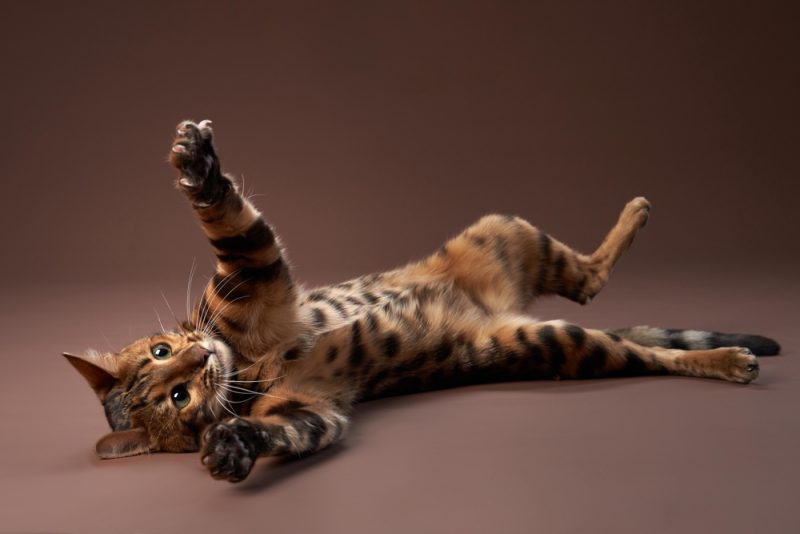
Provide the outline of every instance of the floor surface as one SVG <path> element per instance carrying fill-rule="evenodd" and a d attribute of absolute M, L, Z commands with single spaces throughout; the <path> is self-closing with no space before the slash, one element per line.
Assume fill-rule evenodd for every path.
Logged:
<path fill-rule="evenodd" d="M 707 379 L 666 377 L 550 382 L 523 382 L 480 386 L 377 401 L 357 408 L 354 430 L 342 445 L 306 460 L 262 461 L 245 482 L 236 486 L 210 479 L 194 454 L 164 454 L 101 462 L 93 456 L 93 443 L 107 428 L 98 403 L 80 377 L 60 358 L 59 351 L 122 345 L 132 335 L 149 332 L 156 323 L 153 306 L 166 316 L 158 287 L 8 289 L 16 312 L 3 318 L 4 359 L 0 475 L 0 532 L 218 532 L 223 531 L 358 532 L 639 533 L 779 533 L 800 531 L 795 502 L 799 487 L 800 397 L 797 321 L 798 284 L 791 277 L 672 272 L 627 278 L 621 272 L 591 306 L 582 308 L 565 301 L 548 300 L 533 311 L 543 317 L 559 317 L 598 327 L 644 324 L 756 332 L 777 338 L 784 346 L 784 355 L 762 359 L 762 376 L 748 387 Z M 170 301 L 180 302 L 181 284 L 164 287 Z"/>

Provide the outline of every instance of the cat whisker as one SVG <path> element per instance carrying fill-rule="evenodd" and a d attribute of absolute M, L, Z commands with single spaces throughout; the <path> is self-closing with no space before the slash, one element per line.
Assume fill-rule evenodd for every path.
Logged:
<path fill-rule="evenodd" d="M 196 259 L 193 258 L 188 280 L 187 284 L 186 303 L 186 314 L 187 318 L 191 317 L 190 308 L 190 302 L 191 288 L 194 275 L 196 268 Z"/>
<path fill-rule="evenodd" d="M 257 396 L 265 396 L 270 398 L 274 398 L 282 400 L 290 400 L 280 396 L 275 395 L 265 392 L 259 392 L 236 386 L 224 386 L 223 384 L 222 388 L 230 392 L 235 393 L 240 393 L 249 394 Z"/>
<path fill-rule="evenodd" d="M 227 373 L 224 373 L 222 376 L 226 378 L 233 376 L 239 375 L 250 369 L 256 365 L 261 364 L 263 360 L 258 360 L 255 362 L 243 369 L 238 370 L 234 368 L 234 369 Z"/>
<path fill-rule="evenodd" d="M 108 345 L 110 350 L 112 353 L 116 352 L 113 347 L 110 341 L 105 334 L 101 331 L 101 335 L 104 339 Z"/>
<path fill-rule="evenodd" d="M 164 302 L 173 318 L 176 324 L 180 322 L 177 317 L 172 308 L 163 290 L 160 293 Z"/>
<path fill-rule="evenodd" d="M 213 337 L 210 331 L 211 326 L 234 302 L 248 297 L 246 294 L 230 301 L 227 301 L 228 297 L 239 287 L 247 281 L 243 280 L 228 291 L 228 293 L 221 299 L 228 302 L 221 309 L 214 310 L 210 317 L 207 314 L 210 309 L 209 306 L 203 313 L 203 315 L 198 322 L 202 331 L 206 336 Z M 215 292 L 226 283 L 229 279 L 235 275 L 238 271 L 234 271 L 230 273 L 218 283 L 214 287 Z"/>
<path fill-rule="evenodd" d="M 212 335 L 211 334 L 210 329 L 211 322 L 209 320 L 209 315 L 210 309 L 207 305 L 204 309 L 200 310 L 201 314 L 198 318 L 198 325 L 202 333 L 208 336 Z M 232 271 L 232 272 L 225 276 L 224 278 L 214 285 L 214 291 L 217 292 L 220 287 L 224 284 L 234 275 L 236 271 Z"/>
<path fill-rule="evenodd" d="M 246 399 L 240 400 L 234 400 L 228 399 L 227 402 L 232 404 L 236 404 L 248 402 L 255 398 L 255 395 L 252 395 Z"/>
<path fill-rule="evenodd" d="M 278 380 L 285 377 L 287 375 L 282 375 L 277 377 L 261 380 L 235 380 L 227 379 L 227 383 L 235 384 L 246 383 L 251 383 L 270 382 Z"/>
<path fill-rule="evenodd" d="M 204 326 L 209 326 L 215 324 L 215 322 L 231 305 L 240 300 L 248 298 L 248 295 L 243 295 L 229 301 L 222 307 L 214 311 L 212 315 L 207 321 Z M 244 281 L 231 289 L 231 293 L 233 291 L 240 285 L 244 283 Z M 227 299 L 230 294 L 229 292 L 223 299 Z M 213 337 L 209 332 L 208 335 L 209 337 Z"/>
<path fill-rule="evenodd" d="M 159 314 L 156 308 L 154 306 L 153 309 L 157 317 L 158 322 L 161 328 L 161 332 L 164 334 L 166 334 L 166 330 L 161 319 Z"/>
<path fill-rule="evenodd" d="M 222 396 L 217 392 L 215 392 L 215 395 L 218 402 L 222 408 L 223 408 L 234 417 L 238 417 L 239 416 L 230 409 L 225 403 L 226 400 L 222 398 Z"/>

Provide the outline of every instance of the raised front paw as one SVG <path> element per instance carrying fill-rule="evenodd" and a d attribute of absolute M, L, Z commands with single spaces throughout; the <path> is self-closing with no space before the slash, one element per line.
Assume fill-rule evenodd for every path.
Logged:
<path fill-rule="evenodd" d="M 170 154 L 170 162 L 180 173 L 177 185 L 188 194 L 201 202 L 209 202 L 214 200 L 222 194 L 229 183 L 227 179 L 222 176 L 220 169 L 220 162 L 213 145 L 213 133 L 210 120 L 204 120 L 199 123 L 184 121 L 178 125 Z"/>
<path fill-rule="evenodd" d="M 255 430 L 252 424 L 243 419 L 236 418 L 210 426 L 204 436 L 204 444 L 201 451 L 201 461 L 208 469 L 212 477 L 233 482 L 238 482 L 246 478 L 253 466 L 258 455 L 254 438 Z"/>

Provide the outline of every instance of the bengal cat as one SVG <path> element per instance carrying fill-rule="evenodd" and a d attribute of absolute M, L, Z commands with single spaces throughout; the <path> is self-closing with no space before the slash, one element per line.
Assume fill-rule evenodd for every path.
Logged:
<path fill-rule="evenodd" d="M 188 321 L 173 329 L 134 342 L 116 354 L 64 355 L 98 394 L 112 431 L 97 442 L 96 451 L 104 459 L 155 451 L 200 451 L 202 462 L 214 478 L 243 481 L 259 456 L 312 453 L 343 439 L 354 403 L 380 397 L 490 381 L 603 377 L 662 373 L 715 378 L 744 383 L 757 378 L 759 367 L 754 354 L 775 354 L 780 348 L 772 339 L 756 336 L 639 327 L 615 331 L 587 329 L 560 321 L 538 321 L 524 312 L 535 297 L 556 294 L 586 305 L 603 288 L 615 263 L 647 221 L 651 205 L 642 197 L 630 201 L 599 248 L 591 256 L 578 253 L 517 216 L 487 215 L 425 259 L 391 271 L 308 291 L 296 285 L 276 234 L 220 167 L 209 121 L 179 123 L 169 159 L 179 172 L 177 187 L 185 193 L 217 257 L 217 269 Z"/>

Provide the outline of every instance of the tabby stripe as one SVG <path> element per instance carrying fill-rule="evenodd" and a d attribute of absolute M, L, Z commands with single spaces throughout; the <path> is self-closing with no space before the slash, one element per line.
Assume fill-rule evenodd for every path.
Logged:
<path fill-rule="evenodd" d="M 434 353 L 434 358 L 436 362 L 442 362 L 446 360 L 451 356 L 453 350 L 453 346 L 448 340 L 443 340 L 435 350 Z"/>
<path fill-rule="evenodd" d="M 539 231 L 539 251 L 540 255 L 539 262 L 540 265 L 535 286 L 535 292 L 540 293 L 544 290 L 547 279 L 547 270 L 550 260 L 552 249 L 552 239 L 544 232 Z"/>
<path fill-rule="evenodd" d="M 368 313 L 365 318 L 368 333 L 369 332 L 374 332 L 378 329 L 378 325 L 376 316 L 372 313 Z"/>
<path fill-rule="evenodd" d="M 148 358 L 141 361 L 136 365 L 134 374 L 126 383 L 123 390 L 130 390 L 133 384 L 135 384 L 138 380 L 140 371 L 149 364 L 151 363 L 151 360 Z"/>
<path fill-rule="evenodd" d="M 327 349 L 326 359 L 328 363 L 332 363 L 336 358 L 338 354 L 338 347 L 336 346 L 332 346 Z"/>
<path fill-rule="evenodd" d="M 558 376 L 566 359 L 563 349 L 556 337 L 555 328 L 551 325 L 545 325 L 539 329 L 538 334 L 539 339 L 547 350 L 550 370 L 553 376 Z"/>
<path fill-rule="evenodd" d="M 349 358 L 349 362 L 351 366 L 356 367 L 360 365 L 364 360 L 365 352 L 364 346 L 361 339 L 361 328 L 359 322 L 355 321 L 352 326 L 351 333 L 351 350 Z"/>
<path fill-rule="evenodd" d="M 344 299 L 348 302 L 357 306 L 363 306 L 364 302 L 352 296 L 348 296 Z"/>
<path fill-rule="evenodd" d="M 245 254 L 267 248 L 275 243 L 275 237 L 270 227 L 266 224 L 264 220 L 259 218 L 243 233 L 239 235 L 215 239 L 210 239 L 211 244 L 217 249 L 225 253 L 240 254 Z"/>
<path fill-rule="evenodd" d="M 391 333 L 391 334 L 386 335 L 382 342 L 382 351 L 383 355 L 390 358 L 396 356 L 399 351 L 399 347 L 400 343 L 399 337 L 395 334 Z"/>
<path fill-rule="evenodd" d="M 553 270 L 551 274 L 552 278 L 557 281 L 561 279 L 563 275 L 566 265 L 566 260 L 564 254 L 558 252 L 554 261 L 553 262 Z"/>
<path fill-rule="evenodd" d="M 264 438 L 261 441 L 261 451 L 268 451 L 276 453 L 287 451 L 290 447 L 290 443 L 287 432 L 283 426 L 277 425 L 265 425 L 266 432 L 260 433 L 258 434 Z"/>
<path fill-rule="evenodd" d="M 586 334 L 584 330 L 580 326 L 570 324 L 570 325 L 565 326 L 564 330 L 572 341 L 574 350 L 580 350 L 583 346 L 586 339 Z"/>
<path fill-rule="evenodd" d="M 600 345 L 596 345 L 591 350 L 588 355 L 584 356 L 578 367 L 577 374 L 578 377 L 585 378 L 596 376 L 604 369 L 608 355 L 604 347 Z"/>
<path fill-rule="evenodd" d="M 428 358 L 428 354 L 425 352 L 419 352 L 413 359 L 402 363 L 398 365 L 394 368 L 396 372 L 403 373 L 413 371 L 423 366 L 426 362 Z"/>
<path fill-rule="evenodd" d="M 319 291 L 315 291 L 313 292 L 308 294 L 306 298 L 307 298 L 308 301 L 316 302 L 314 301 L 321 301 L 326 300 L 327 296 L 327 294 L 323 292 Z"/>
<path fill-rule="evenodd" d="M 292 361 L 297 359 L 301 356 L 300 349 L 297 347 L 293 347 L 285 352 L 283 357 L 285 361 Z"/>
<path fill-rule="evenodd" d="M 240 322 L 233 319 L 223 314 L 219 314 L 215 319 L 215 321 L 220 321 L 222 324 L 225 330 L 231 331 L 239 334 L 244 333 L 247 329 L 245 325 Z"/>
<path fill-rule="evenodd" d="M 683 337 L 683 331 L 674 329 L 665 329 L 665 331 L 668 336 L 668 341 L 670 348 L 685 350 L 690 350 L 689 346 L 686 342 Z"/>
<path fill-rule="evenodd" d="M 316 328 L 322 328 L 326 323 L 326 316 L 324 312 L 319 308 L 312 308 L 313 323 Z"/>
<path fill-rule="evenodd" d="M 248 294 L 248 289 L 252 289 L 251 284 L 265 284 L 273 282 L 286 271 L 286 265 L 281 257 L 264 266 L 243 268 L 237 270 L 235 274 L 231 276 L 225 276 L 220 273 L 215 273 L 212 279 L 214 283 L 212 288 L 215 294 L 223 300 L 230 302 L 248 299 L 253 295 Z"/>
<path fill-rule="evenodd" d="M 474 345 L 471 341 L 466 341 L 464 345 L 467 363 L 470 367 L 475 367 L 477 364 L 477 351 Z"/>
<path fill-rule="evenodd" d="M 634 376 L 646 374 L 648 368 L 645 362 L 641 357 L 630 350 L 625 350 L 625 363 L 622 369 L 617 374 L 624 376 Z"/>
<path fill-rule="evenodd" d="M 323 300 L 337 311 L 341 317 L 345 318 L 348 317 L 348 313 L 344 306 L 337 300 L 331 297 L 327 297 L 323 299 Z"/>
<path fill-rule="evenodd" d="M 266 416 L 275 415 L 285 415 L 290 413 L 298 409 L 302 408 L 307 405 L 295 399 L 287 399 L 286 401 L 279 403 L 269 407 L 265 414 Z"/>
<path fill-rule="evenodd" d="M 545 360 L 540 346 L 529 342 L 523 328 L 521 327 L 516 330 L 516 337 L 518 341 L 522 346 L 530 364 L 531 369 L 542 366 L 545 362 Z"/>
<path fill-rule="evenodd" d="M 308 410 L 302 409 L 297 409 L 285 415 L 292 418 L 291 426 L 301 435 L 305 434 L 306 446 L 306 450 L 313 451 L 318 448 L 322 437 L 327 429 L 327 426 L 322 418 L 318 414 Z"/>
<path fill-rule="evenodd" d="M 575 283 L 572 293 L 567 297 L 574 301 L 578 301 L 579 297 L 583 295 L 588 279 L 587 274 L 583 273 L 580 280 L 576 285 Z"/>
<path fill-rule="evenodd" d="M 479 247 L 485 246 L 486 242 L 486 238 L 480 235 L 471 235 L 469 238 L 473 243 Z"/>

